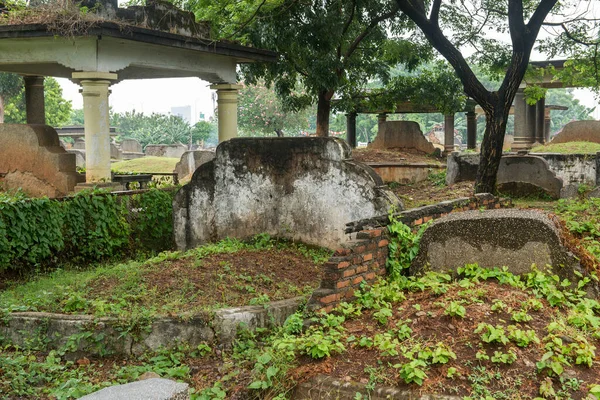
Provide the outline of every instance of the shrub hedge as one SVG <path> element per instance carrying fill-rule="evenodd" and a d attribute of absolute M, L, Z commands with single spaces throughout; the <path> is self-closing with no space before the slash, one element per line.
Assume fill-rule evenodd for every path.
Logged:
<path fill-rule="evenodd" d="M 130 255 L 141 250 L 163 251 L 173 248 L 172 203 L 175 190 L 152 189 L 143 193 L 121 196 L 100 191 L 79 193 L 72 197 L 59 200 L 53 200 L 45 198 L 29 199 L 18 193 L 14 195 L 0 194 L 0 272 L 9 269 L 18 269 L 38 265 L 49 266 L 68 260 L 79 262 L 91 262 L 113 257 Z"/>

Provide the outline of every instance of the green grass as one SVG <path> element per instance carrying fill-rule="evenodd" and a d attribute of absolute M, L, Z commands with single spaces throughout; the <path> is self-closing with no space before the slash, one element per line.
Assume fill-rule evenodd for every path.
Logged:
<path fill-rule="evenodd" d="M 123 161 L 121 161 L 111 164 L 111 170 L 115 172 L 127 173 L 136 172 L 161 173 L 172 173 L 179 159 L 174 158 L 148 156 L 146 157 Z"/>
<path fill-rule="evenodd" d="M 531 153 L 549 153 L 572 154 L 595 154 L 596 152 L 600 152 L 600 144 L 591 142 L 585 142 L 576 142 L 560 143 L 552 144 L 552 143 L 540 146 L 535 147 L 531 149 Z"/>

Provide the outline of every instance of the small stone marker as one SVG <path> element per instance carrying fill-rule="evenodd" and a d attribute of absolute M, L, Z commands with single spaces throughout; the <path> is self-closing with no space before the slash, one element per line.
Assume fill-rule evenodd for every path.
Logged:
<path fill-rule="evenodd" d="M 189 384 L 175 382 L 171 380 L 159 378 L 153 378 L 126 384 L 109 387 L 83 397 L 79 400 L 189 400 Z"/>

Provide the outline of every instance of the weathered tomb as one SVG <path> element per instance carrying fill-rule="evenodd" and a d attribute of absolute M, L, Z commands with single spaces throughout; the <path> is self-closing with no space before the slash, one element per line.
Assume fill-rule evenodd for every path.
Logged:
<path fill-rule="evenodd" d="M 421 130 L 418 123 L 413 121 L 386 121 L 380 125 L 378 133 L 374 141 L 369 146 L 369 148 L 378 149 L 403 149 L 416 150 L 428 154 L 432 154 L 435 150 L 434 145 L 426 139 Z"/>
<path fill-rule="evenodd" d="M 64 196 L 73 191 L 78 179 L 76 171 L 76 155 L 68 153 L 60 144 L 58 135 L 52 127 L 44 125 L 32 125 L 0 124 L 0 184 L 6 189 L 15 189 L 22 188 L 25 193 L 32 196 L 40 196 L 57 197 Z"/>
<path fill-rule="evenodd" d="M 178 174 L 178 179 L 183 179 L 192 175 L 199 166 L 214 159 L 215 155 L 215 152 L 210 150 L 195 150 L 193 151 L 186 151 L 181 157 L 180 161 L 176 164 L 174 172 Z"/>
<path fill-rule="evenodd" d="M 143 150 L 141 145 L 138 140 L 132 139 L 123 139 L 121 142 L 121 149 L 125 154 L 125 152 L 130 153 L 143 153 Z"/>
<path fill-rule="evenodd" d="M 190 248 L 208 241 L 229 237 L 246 238 L 262 232 L 318 245 L 334 247 L 348 239 L 344 232 L 346 222 L 367 218 L 386 213 L 391 205 L 401 208 L 401 203 L 370 167 L 352 160 L 350 147 L 344 141 L 333 138 L 236 138 L 218 145 L 215 159 L 200 166 L 193 175 L 191 182 L 180 189 L 174 200 L 174 223 L 176 243 L 179 249 Z"/>
<path fill-rule="evenodd" d="M 578 280 L 574 272 L 584 273 L 577 260 L 563 245 L 557 223 L 541 212 L 532 210 L 500 209 L 501 210 L 471 211 L 450 214 L 437 220 L 425 231 L 421 240 L 419 252 L 410 269 L 410 274 L 418 274 L 427 270 L 438 271 L 455 271 L 466 264 L 476 263 L 484 268 L 507 267 L 512 274 L 522 274 L 530 272 L 533 263 L 541 270 L 550 269 L 552 273 L 574 282 Z"/>
<path fill-rule="evenodd" d="M 554 136 L 550 143 L 554 144 L 557 143 L 563 143 L 577 141 L 585 141 L 589 142 L 600 143 L 600 121 L 589 120 L 591 121 L 573 121 L 565 125 L 561 131 L 558 134 Z"/>
<path fill-rule="evenodd" d="M 497 187 L 502 193 L 516 195 L 538 194 L 543 192 L 554 198 L 560 198 L 563 185 L 563 180 L 550 167 L 549 163 L 542 157 L 531 155 L 520 155 L 512 154 L 503 156 L 500 161 L 497 176 Z M 480 154 L 462 154 L 454 152 L 447 157 L 447 167 L 446 184 L 450 185 L 457 182 L 475 180 L 479 163 Z"/>
<path fill-rule="evenodd" d="M 146 156 L 166 157 L 171 158 L 180 158 L 187 150 L 187 146 L 180 144 L 174 144 L 170 145 L 164 144 L 148 144 L 145 149 Z"/>

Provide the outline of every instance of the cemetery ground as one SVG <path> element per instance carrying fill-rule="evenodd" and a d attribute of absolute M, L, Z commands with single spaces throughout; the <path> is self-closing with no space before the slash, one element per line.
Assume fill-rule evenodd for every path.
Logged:
<path fill-rule="evenodd" d="M 316 314 L 301 310 L 289 318 L 283 327 L 252 332 L 241 329 L 231 347 L 206 343 L 194 347 L 178 342 L 172 348 L 130 357 L 107 354 L 102 357 L 69 353 L 69 346 L 51 351 L 42 339 L 17 348 L 0 338 L 0 394 L 6 399 L 72 399 L 113 384 L 132 382 L 149 373 L 189 383 L 193 390 L 192 399 L 289 399 L 295 387 L 323 374 L 345 383 L 358 382 L 350 399 L 368 399 L 378 386 L 391 386 L 423 394 L 434 393 L 473 399 L 585 399 L 600 395 L 600 369 L 596 352 L 600 343 L 600 302 L 584 296 L 589 277 L 576 282 L 561 281 L 538 270 L 519 278 L 501 269 L 485 270 L 468 264 L 455 275 L 429 273 L 421 277 L 394 276 L 362 290 L 354 301 L 340 305 L 332 314 Z M 181 253 L 168 251 L 150 259 L 85 267 L 71 266 L 0 287 L 0 323 L 13 311 L 35 310 L 129 317 L 132 323 L 151 319 L 159 315 L 175 315 L 214 310 L 212 306 L 261 304 L 274 299 L 308 293 L 320 283 L 319 265 L 329 254 L 325 251 L 297 244 L 276 241 L 261 234 L 250 243 L 229 240 Z M 514 199 L 517 206 L 554 212 L 562 219 L 570 247 L 595 277 L 600 256 L 600 199 L 582 197 L 578 199 L 553 201 L 541 198 Z M 431 174 L 427 181 L 412 185 L 391 185 L 410 207 L 472 194 L 472 181 L 446 187 L 442 174 Z M 418 231 L 394 236 L 393 242 L 405 250 L 396 260 L 406 268 L 419 241 Z M 200 300 L 199 291 L 210 300 Z"/>
<path fill-rule="evenodd" d="M 120 161 L 111 164 L 111 170 L 117 173 L 137 173 L 141 172 L 150 173 L 172 173 L 175 168 L 175 166 L 179 160 L 178 158 L 159 157 L 153 156 L 144 157 L 130 160 Z"/>

